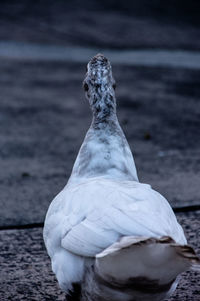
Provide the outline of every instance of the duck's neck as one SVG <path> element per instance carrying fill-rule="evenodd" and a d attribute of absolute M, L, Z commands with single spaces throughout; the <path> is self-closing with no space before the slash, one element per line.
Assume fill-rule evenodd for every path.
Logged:
<path fill-rule="evenodd" d="M 92 125 L 97 125 L 103 123 L 107 123 L 110 121 L 115 120 L 117 119 L 116 114 L 116 103 L 115 94 L 113 90 L 111 92 L 110 90 L 103 87 L 96 87 L 94 92 L 90 98 L 89 101 L 93 114 L 93 118 Z"/>
<path fill-rule="evenodd" d="M 110 112 L 112 111 L 107 112 L 105 108 L 105 110 L 103 113 L 102 111 L 94 113 L 93 116 L 92 122 L 90 128 L 90 129 L 97 130 L 109 130 L 113 129 L 113 132 L 118 126 L 119 128 L 119 123 L 116 114 L 116 112 L 114 111 Z"/>
<path fill-rule="evenodd" d="M 129 146 L 118 121 L 115 111 L 116 109 L 107 111 L 104 106 L 104 111 L 93 112 L 93 120 L 82 145 L 74 165 L 70 181 L 78 182 L 83 180 L 86 178 L 100 177 L 113 179 L 138 181 L 138 179 L 135 164 Z"/>

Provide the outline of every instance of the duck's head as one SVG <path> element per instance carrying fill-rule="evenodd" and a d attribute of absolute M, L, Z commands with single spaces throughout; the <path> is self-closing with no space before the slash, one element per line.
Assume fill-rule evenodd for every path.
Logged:
<path fill-rule="evenodd" d="M 108 59 L 102 54 L 98 54 L 92 58 L 89 62 L 87 66 L 87 71 L 86 76 L 83 82 L 83 87 L 85 91 L 87 99 L 89 100 L 91 106 L 94 107 L 98 104 L 100 106 L 99 108 L 100 110 L 102 106 L 105 102 L 108 104 L 114 102 L 115 104 L 115 81 L 112 75 L 112 68 L 110 63 Z"/>

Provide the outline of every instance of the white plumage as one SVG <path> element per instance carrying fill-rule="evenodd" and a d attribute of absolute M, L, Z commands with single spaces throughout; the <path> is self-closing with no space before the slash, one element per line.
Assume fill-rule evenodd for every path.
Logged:
<path fill-rule="evenodd" d="M 67 292 L 72 289 L 72 283 L 85 283 L 82 287 L 82 300 L 161 300 L 173 291 L 177 285 L 176 276 L 181 272 L 199 262 L 191 247 L 182 247 L 187 243 L 183 231 L 166 199 L 157 192 L 152 189 L 150 185 L 139 183 L 135 165 L 129 146 L 117 120 L 114 87 L 115 83 L 112 74 L 110 63 L 103 55 L 97 55 L 89 63 L 84 86 L 86 94 L 93 112 L 93 121 L 80 150 L 68 183 L 52 202 L 46 215 L 44 231 L 44 240 L 50 257 L 52 261 L 52 268 L 59 282 L 60 287 Z"/>

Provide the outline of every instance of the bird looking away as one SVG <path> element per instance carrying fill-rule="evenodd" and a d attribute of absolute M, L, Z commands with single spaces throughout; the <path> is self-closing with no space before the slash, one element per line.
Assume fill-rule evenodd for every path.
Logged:
<path fill-rule="evenodd" d="M 162 300 L 170 296 L 177 286 L 179 274 L 188 269 L 200 270 L 200 261 L 192 248 L 188 245 L 183 231 L 166 199 L 148 185 L 139 182 L 133 157 L 127 141 L 117 119 L 116 110 L 115 84 L 110 63 L 102 54 L 98 54 L 88 62 L 87 71 L 83 86 L 93 114 L 92 122 L 77 157 L 68 183 L 52 202 L 47 212 L 43 234 L 46 247 L 52 263 L 52 267 L 60 286 L 67 294 L 67 300 L 98 301 L 135 301 L 155 301 Z"/>

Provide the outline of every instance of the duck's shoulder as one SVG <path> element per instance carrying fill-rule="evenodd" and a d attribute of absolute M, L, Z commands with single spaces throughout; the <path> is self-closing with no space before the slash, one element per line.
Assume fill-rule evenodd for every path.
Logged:
<path fill-rule="evenodd" d="M 52 211 L 56 212 L 64 209 L 69 211 L 78 206 L 94 204 L 100 200 L 102 203 L 114 198 L 115 202 L 118 199 L 123 200 L 129 199 L 137 201 L 151 201 L 152 200 L 164 202 L 167 200 L 163 196 L 153 189 L 149 184 L 141 183 L 137 181 L 129 181 L 113 180 L 109 178 L 99 177 L 93 177 L 95 178 L 82 179 L 82 181 L 68 183 L 64 188 L 53 200 L 49 208 L 47 215 Z"/>

